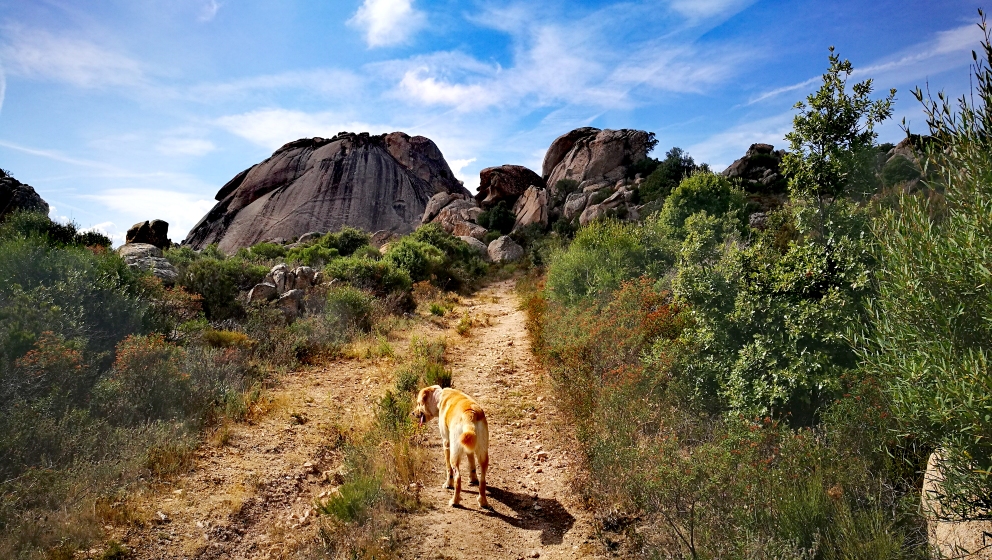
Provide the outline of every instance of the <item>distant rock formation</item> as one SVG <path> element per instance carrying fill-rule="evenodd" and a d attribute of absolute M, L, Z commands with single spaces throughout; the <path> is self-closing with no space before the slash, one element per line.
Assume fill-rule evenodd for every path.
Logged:
<path fill-rule="evenodd" d="M 126 232 L 126 243 L 140 243 L 153 245 L 161 249 L 168 249 L 172 244 L 168 237 L 168 231 L 169 225 L 166 221 L 156 219 L 135 224 Z"/>
<path fill-rule="evenodd" d="M 578 183 L 612 185 L 626 176 L 628 166 L 645 158 L 656 142 L 652 133 L 631 129 L 613 130 L 587 127 L 574 130 L 559 137 L 552 143 L 547 152 L 542 167 L 542 173 L 548 186 L 553 189 L 558 182 L 563 179 L 576 180 Z"/>
<path fill-rule="evenodd" d="M 287 143 L 264 161 L 238 174 L 216 193 L 218 204 L 193 228 L 183 243 L 197 250 L 215 242 L 226 253 L 274 238 L 291 239 L 312 231 L 335 231 L 346 225 L 372 232 L 407 233 L 420 224 L 428 201 L 436 193 L 457 193 L 468 197 L 472 196 L 454 176 L 439 149 L 429 138 L 397 132 L 377 136 L 343 132 L 330 139 L 310 138 Z"/>
<path fill-rule="evenodd" d="M 126 243 L 117 249 L 118 254 L 130 268 L 140 271 L 148 271 L 161 280 L 164 285 L 171 286 L 178 280 L 179 274 L 175 267 L 164 257 L 161 249 L 154 245 L 146 243 Z"/>
<path fill-rule="evenodd" d="M 721 173 L 729 179 L 740 179 L 744 190 L 751 193 L 784 193 L 787 189 L 787 180 L 780 172 L 780 166 L 782 158 L 785 154 L 784 150 L 776 151 L 772 145 L 759 143 L 751 145 L 744 156 L 737 160 Z"/>
<path fill-rule="evenodd" d="M 47 215 L 50 209 L 48 204 L 43 200 L 31 186 L 22 183 L 11 176 L 4 170 L 0 169 L 0 223 L 9 214 L 19 210 L 25 210 L 41 212 Z"/>
<path fill-rule="evenodd" d="M 485 168 L 480 173 L 480 186 L 476 199 L 482 207 L 488 209 L 495 205 L 500 201 L 506 201 L 511 208 L 518 198 L 531 186 L 542 188 L 546 187 L 544 179 L 526 167 L 518 165 L 501 165 L 503 166 Z"/>

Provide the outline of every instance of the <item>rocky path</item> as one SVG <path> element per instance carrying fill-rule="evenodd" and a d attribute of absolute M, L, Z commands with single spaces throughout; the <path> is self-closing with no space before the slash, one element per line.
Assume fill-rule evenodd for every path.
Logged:
<path fill-rule="evenodd" d="M 400 528 L 410 539 L 407 550 L 410 558 L 436 559 L 523 558 L 595 558 L 590 517 L 579 505 L 569 483 L 573 475 L 571 431 L 551 401 L 530 349 L 525 313 L 519 309 L 511 281 L 505 281 L 491 286 L 465 301 L 465 312 L 489 321 L 489 326 L 474 328 L 469 338 L 449 337 L 448 361 L 454 372 L 453 386 L 473 396 L 486 410 L 490 432 L 489 502 L 493 509 L 489 512 L 478 507 L 476 499 L 477 487 L 463 486 L 462 508 L 447 507 L 451 491 L 444 489 L 444 466 L 439 435 L 436 442 L 435 482 L 424 495 L 434 505 L 427 514 L 410 516 Z M 436 422 L 430 422 L 430 429 L 436 434 Z"/>
<path fill-rule="evenodd" d="M 591 517 L 581 508 L 570 485 L 573 477 L 572 434 L 551 400 L 530 350 L 524 312 L 519 309 L 512 282 L 503 280 L 462 301 L 444 321 L 426 321 L 389 339 L 398 357 L 406 354 L 412 335 L 444 336 L 448 341 L 447 361 L 454 373 L 452 385 L 475 397 L 486 410 L 490 428 L 489 511 L 480 509 L 475 499 L 476 487 L 464 487 L 463 508 L 447 507 L 450 491 L 442 489 L 444 464 L 435 420 L 417 439 L 429 447 L 433 476 L 421 493 L 426 511 L 402 516 L 396 532 L 401 557 L 430 559 L 491 558 L 597 558 Z M 270 410 L 253 424 L 235 424 L 221 428 L 197 453 L 192 471 L 167 485 L 161 485 L 134 499 L 134 515 L 149 522 L 135 526 L 107 527 L 109 536 L 123 542 L 137 558 L 294 558 L 302 555 L 317 531 L 312 501 L 328 494 L 341 479 L 335 474 L 342 458 L 335 445 L 346 431 L 366 424 L 384 390 L 393 384 L 394 361 L 388 358 L 376 360 L 344 360 L 288 375 L 270 394 Z M 477 320 L 467 336 L 459 336 L 453 327 L 465 312 Z"/>

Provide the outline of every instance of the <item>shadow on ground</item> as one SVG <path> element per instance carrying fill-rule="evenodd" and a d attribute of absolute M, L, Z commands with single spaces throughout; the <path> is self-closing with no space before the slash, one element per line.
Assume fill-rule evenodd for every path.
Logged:
<path fill-rule="evenodd" d="M 490 486 L 486 488 L 488 497 L 506 506 L 513 511 L 513 516 L 498 512 L 494 509 L 486 510 L 480 510 L 480 513 L 499 519 L 514 527 L 529 530 L 541 530 L 541 545 L 562 544 L 564 535 L 574 526 L 575 519 L 557 500 L 544 498 L 535 499 L 529 494 L 517 493 Z"/>

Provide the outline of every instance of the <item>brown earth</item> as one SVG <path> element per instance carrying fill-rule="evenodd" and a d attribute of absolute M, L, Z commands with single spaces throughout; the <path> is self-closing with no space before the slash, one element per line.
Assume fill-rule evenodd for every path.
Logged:
<path fill-rule="evenodd" d="M 381 395 L 394 383 L 393 370 L 408 352 L 412 336 L 445 337 L 454 386 L 475 397 L 486 410 L 490 428 L 489 511 L 477 507 L 476 487 L 466 486 L 461 508 L 447 506 L 451 491 L 442 489 L 444 464 L 435 420 L 414 437 L 414 442 L 427 448 L 432 474 L 418 494 L 425 507 L 418 513 L 400 514 L 394 535 L 401 558 L 594 558 L 601 555 L 590 514 L 582 508 L 572 488 L 576 477 L 573 435 L 548 393 L 546 382 L 530 350 L 530 343 L 512 281 L 501 281 L 463 299 L 442 319 L 423 315 L 405 329 L 394 331 L 388 338 L 397 358 L 345 359 L 283 376 L 267 397 L 271 408 L 255 422 L 221 426 L 197 452 L 192 470 L 167 484 L 160 484 L 131 500 L 136 523 L 107 526 L 108 537 L 122 542 L 138 558 L 289 558 L 301 556 L 321 526 L 312 502 L 329 494 L 342 479 L 337 473 L 342 457 L 335 444 L 351 430 L 367 426 Z M 466 313 L 475 319 L 475 325 L 464 338 L 453 330 L 460 317 Z"/>

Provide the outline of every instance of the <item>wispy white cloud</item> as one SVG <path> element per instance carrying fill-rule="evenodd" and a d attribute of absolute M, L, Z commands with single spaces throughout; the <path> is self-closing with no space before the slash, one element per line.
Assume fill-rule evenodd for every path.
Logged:
<path fill-rule="evenodd" d="M 345 98 L 355 95 L 363 85 L 363 78 L 353 71 L 334 68 L 320 68 L 311 70 L 295 71 L 247 77 L 224 82 L 199 84 L 188 89 L 188 97 L 203 102 L 214 102 L 219 100 L 240 99 L 259 92 L 288 91 L 298 91 L 328 97 Z"/>
<path fill-rule="evenodd" d="M 26 78 L 60 82 L 83 88 L 97 88 L 126 85 L 131 86 L 143 84 L 145 79 L 141 64 L 132 58 L 88 40 L 53 34 L 47 30 L 26 28 L 21 26 L 9 25 L 1 27 L 3 38 L 0 42 L 0 57 L 11 74 Z"/>
<path fill-rule="evenodd" d="M 2 58 L 0 58 L 0 112 L 2 112 L 3 103 L 5 98 L 6 80 L 3 66 L 2 62 Z"/>
<path fill-rule="evenodd" d="M 724 14 L 731 15 L 739 11 L 754 2 L 754 0 L 671 0 L 670 5 L 671 9 L 686 17 L 693 18 L 705 18 Z"/>
<path fill-rule="evenodd" d="M 215 200 L 195 194 L 173 190 L 149 188 L 116 188 L 102 191 L 95 194 L 82 195 L 80 198 L 92 200 L 122 215 L 133 223 L 151 219 L 162 219 L 170 224 L 170 237 L 174 240 L 181 238 L 216 204 Z"/>
<path fill-rule="evenodd" d="M 409 39 L 426 24 L 426 15 L 412 6 L 412 0 L 365 0 L 352 18 L 348 20 L 348 24 L 363 31 L 367 45 L 371 48 L 400 44 L 405 42 Z"/>
<path fill-rule="evenodd" d="M 161 139 L 155 147 L 158 152 L 168 156 L 202 156 L 215 150 L 216 146 L 209 140 L 198 138 L 171 137 Z"/>
<path fill-rule="evenodd" d="M 936 33 L 932 39 L 915 45 L 867 66 L 855 67 L 852 78 L 860 80 L 870 78 L 877 84 L 886 87 L 907 84 L 916 84 L 917 80 L 955 68 L 965 66 L 972 62 L 968 53 L 979 45 L 984 36 L 976 24 L 970 24 Z M 807 91 L 822 81 L 821 77 L 817 76 L 798 83 L 777 88 L 758 95 L 749 100 L 747 104 L 752 105 L 780 95 L 796 91 Z"/>
<path fill-rule="evenodd" d="M 643 11 L 626 6 L 612 6 L 586 17 L 574 20 L 541 16 L 533 7 L 516 4 L 470 16 L 471 21 L 509 33 L 512 42 L 513 64 L 505 67 L 493 62 L 485 62 L 460 51 L 439 52 L 375 65 L 371 69 L 397 81 L 393 97 L 413 105 L 449 107 L 463 112 L 526 106 L 533 107 L 568 104 L 612 110 L 633 108 L 638 105 L 637 91 L 680 93 L 704 92 L 725 83 L 740 71 L 742 58 L 755 56 L 752 49 L 733 44 L 699 46 L 691 39 L 682 36 L 648 40 L 629 40 L 624 34 Z"/>
<path fill-rule="evenodd" d="M 748 146 L 754 143 L 768 143 L 779 149 L 785 148 L 784 136 L 791 129 L 793 114 L 791 111 L 768 117 L 743 123 L 712 135 L 702 141 L 688 147 L 686 151 L 692 155 L 697 162 L 706 162 L 716 171 L 721 171 L 743 155 Z"/>
<path fill-rule="evenodd" d="M 448 160 L 448 164 L 456 178 L 463 182 L 464 186 L 473 192 L 477 192 L 480 181 L 478 173 L 465 174 L 465 168 L 475 162 L 478 158 L 468 158 L 466 159 L 456 159 Z"/>
<path fill-rule="evenodd" d="M 216 0 L 206 0 L 201 8 L 198 20 L 205 23 L 211 21 L 216 15 L 222 5 Z"/>
<path fill-rule="evenodd" d="M 246 139 L 255 144 L 273 150 L 290 141 L 305 137 L 321 136 L 329 138 L 342 131 L 367 132 L 377 133 L 389 132 L 388 128 L 349 119 L 333 112 L 308 113 L 303 111 L 277 108 L 252 111 L 245 113 L 225 116 L 215 120 L 216 124 L 231 133 Z"/>

